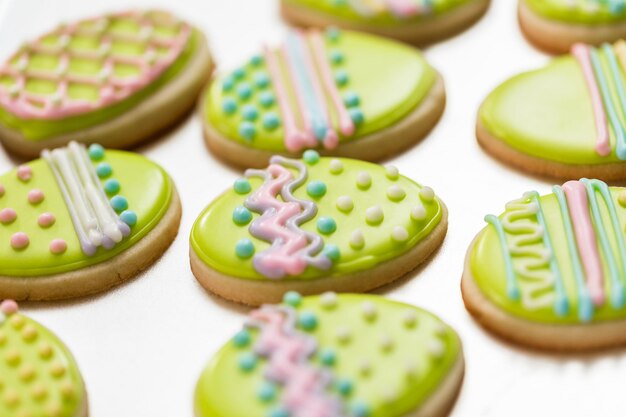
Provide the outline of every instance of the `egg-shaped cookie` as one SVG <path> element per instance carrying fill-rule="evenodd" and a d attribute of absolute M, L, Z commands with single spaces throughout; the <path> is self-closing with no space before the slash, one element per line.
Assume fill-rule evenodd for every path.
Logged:
<path fill-rule="evenodd" d="M 0 416 L 13 417 L 33 416 L 38 417 L 50 416 L 63 417 L 88 417 L 88 401 L 84 384 L 76 362 L 69 350 L 55 335 L 38 323 L 18 312 L 17 304 L 13 301 L 5 300 L 0 305 L 0 382 Z"/>
<path fill-rule="evenodd" d="M 447 209 L 431 188 L 422 186 L 399 174 L 397 169 L 356 160 L 321 157 L 317 152 L 309 150 L 300 161 L 276 155 L 265 170 L 250 169 L 200 214 L 191 231 L 191 266 L 196 277 L 205 288 L 227 299 L 252 305 L 279 301 L 285 292 L 291 290 L 306 294 L 316 294 L 330 290 L 341 292 L 364 292 L 388 283 L 406 274 L 425 260 L 441 245 L 447 230 Z"/>
<path fill-rule="evenodd" d="M 234 70 L 217 77 L 206 90 L 201 100 L 200 113 L 208 147 L 220 158 L 237 167 L 265 167 L 272 155 L 300 156 L 305 149 L 316 148 L 323 154 L 370 160 L 381 160 L 411 147 L 431 130 L 439 120 L 445 105 L 445 93 L 442 78 L 416 49 L 397 42 L 367 34 L 330 29 L 325 32 L 290 31 L 285 42 L 277 48 L 268 47 Z"/>
<path fill-rule="evenodd" d="M 528 39 L 538 47 L 553 53 L 566 53 L 575 43 L 582 42 L 597 45 L 607 42 L 613 42 L 626 36 L 626 2 L 622 0 L 573 0 L 569 1 L 557 0 L 519 0 L 519 19 L 521 28 Z"/>
<path fill-rule="evenodd" d="M 82 296 L 106 290 L 132 277 L 152 264 L 170 245 L 177 233 L 181 214 L 180 200 L 170 177 L 160 166 L 137 154 L 122 151 L 108 150 L 96 144 L 89 147 L 73 142 L 67 147 L 43 152 L 41 158 L 20 166 L 0 177 L 0 298 L 47 300 Z"/>
<path fill-rule="evenodd" d="M 338 0 L 330 1 L 308 0 L 281 0 L 281 12 L 284 19 L 291 24 L 299 26 L 324 28 L 330 25 L 352 30 L 358 30 L 392 38 L 409 43 L 423 45 L 438 41 L 458 33 L 475 23 L 486 11 L 490 3 L 490 0 Z"/>
<path fill-rule="evenodd" d="M 626 344 L 626 188 L 612 187 L 597 179 L 582 179 L 553 187 L 551 193 L 542 196 L 534 190 L 506 204 L 505 212 L 499 216 L 489 215 L 484 218 L 489 225 L 477 235 L 467 254 L 462 283 L 463 296 L 468 310 L 486 327 L 501 336 L 523 345 L 550 350 L 578 351 L 609 347 Z"/>
<path fill-rule="evenodd" d="M 302 297 L 297 293 L 287 293 L 282 304 L 265 306 L 252 312 L 243 328 L 213 358 L 201 375 L 195 391 L 195 417 L 329 417 L 333 416 L 374 417 L 442 417 L 448 415 L 461 385 L 464 369 L 464 361 L 461 343 L 455 331 L 433 314 L 413 306 L 388 300 L 379 296 L 326 293 L 320 296 Z"/>
<path fill-rule="evenodd" d="M 111 148 L 126 148 L 151 137 L 180 120 L 194 105 L 201 88 L 210 76 L 212 64 L 206 41 L 199 30 L 165 11 L 153 10 L 134 10 L 105 15 L 64 24 L 32 41 L 25 44 L 0 66 L 0 140 L 9 151 L 25 157 L 35 157 L 44 149 L 67 145 L 71 141 L 98 143 Z"/>
<path fill-rule="evenodd" d="M 486 98 L 479 111 L 477 125 L 477 139 L 484 149 L 504 162 L 531 173 L 565 179 L 578 179 L 582 177 L 591 177 L 609 181 L 626 179 L 626 93 L 624 77 L 626 72 L 626 42 L 621 41 L 613 45 L 605 44 L 599 49 L 579 43 L 573 47 L 572 53 L 555 59 L 543 68 L 518 75 L 501 84 Z"/>

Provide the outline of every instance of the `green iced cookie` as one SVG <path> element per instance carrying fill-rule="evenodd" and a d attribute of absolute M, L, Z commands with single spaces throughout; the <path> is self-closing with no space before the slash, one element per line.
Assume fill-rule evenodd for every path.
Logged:
<path fill-rule="evenodd" d="M 17 304 L 6 300 L 0 304 L 0 379 L 0 415 L 10 417 L 87 417 L 87 398 L 84 385 L 77 365 L 71 353 L 55 335 L 35 321 L 17 312 Z"/>
<path fill-rule="evenodd" d="M 308 294 L 331 290 L 346 292 L 363 292 L 397 279 L 425 260 L 442 243 L 447 227 L 447 209 L 429 187 L 424 187 L 399 174 L 395 167 L 385 167 L 357 160 L 322 158 L 313 150 L 306 151 L 302 161 L 275 156 L 266 170 L 249 170 L 227 191 L 210 204 L 197 219 L 191 232 L 191 257 L 193 271 L 200 282 L 208 289 L 228 299 L 254 305 L 280 300 L 285 291 L 294 290 Z"/>
<path fill-rule="evenodd" d="M 443 416 L 452 406 L 463 376 L 463 357 L 461 343 L 455 332 L 435 316 L 421 309 L 375 296 L 326 293 L 320 296 L 303 298 L 297 293 L 286 294 L 282 305 L 268 305 L 252 312 L 246 325 L 212 360 L 201 376 L 196 389 L 195 406 L 197 417 L 318 417 L 341 416 L 368 417 Z"/>
<path fill-rule="evenodd" d="M 500 159 L 529 172 L 564 178 L 579 178 L 585 176 L 610 180 L 626 178 L 626 122 L 622 112 L 626 109 L 626 97 L 624 68 L 626 68 L 626 43 L 620 42 L 613 46 L 605 45 L 598 49 L 580 44 L 574 47 L 572 55 L 557 58 L 544 68 L 515 76 L 497 87 L 487 98 L 480 109 L 478 119 L 478 139 L 485 149 Z"/>
<path fill-rule="evenodd" d="M 213 152 L 230 163 L 243 167 L 264 167 L 272 155 L 277 153 L 298 156 L 307 148 L 319 148 L 321 153 L 371 160 L 379 160 L 408 148 L 424 137 L 437 122 L 446 104 L 442 78 L 427 62 L 418 50 L 396 42 L 366 34 L 328 29 L 327 33 L 291 31 L 283 45 L 274 49 L 267 48 L 235 70 L 219 76 L 207 89 L 200 103 L 206 141 Z"/>
<path fill-rule="evenodd" d="M 554 186 L 552 194 L 541 196 L 536 192 L 527 193 L 506 205 L 506 211 L 498 217 L 490 215 L 484 219 L 490 224 L 478 234 L 468 252 L 463 280 L 463 294 L 468 308 L 487 326 L 503 336 L 523 344 L 550 349 L 582 350 L 626 343 L 623 330 L 626 326 L 626 189 L 607 186 L 603 181 L 583 179 L 579 181 L 569 181 L 562 186 Z"/>
<path fill-rule="evenodd" d="M 177 231 L 180 214 L 180 204 L 173 183 L 162 168 L 139 155 L 127 152 L 106 150 L 99 145 L 93 145 L 87 148 L 74 142 L 67 147 L 43 152 L 42 158 L 23 165 L 0 177 L 0 297 L 19 299 L 54 299 L 85 295 L 106 289 L 131 277 L 151 264 L 169 245 Z"/>

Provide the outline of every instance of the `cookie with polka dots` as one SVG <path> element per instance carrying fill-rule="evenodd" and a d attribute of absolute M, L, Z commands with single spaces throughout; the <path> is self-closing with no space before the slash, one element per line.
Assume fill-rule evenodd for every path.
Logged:
<path fill-rule="evenodd" d="M 88 413 L 88 402 L 84 384 L 76 362 L 69 350 L 54 334 L 40 324 L 18 312 L 17 304 L 13 301 L 5 300 L 0 305 L 0 382 L 0 416 L 13 417 L 86 417 Z"/>
<path fill-rule="evenodd" d="M 132 11 L 114 13 L 64 24 L 30 42 L 24 44 L 4 63 L 0 65 L 0 140 L 9 151 L 30 158 L 36 157 L 43 149 L 64 146 L 70 142 L 99 143 L 111 148 L 125 148 L 147 139 L 177 122 L 193 108 L 201 89 L 210 76 L 213 64 L 204 36 L 199 30 L 167 12 L 158 10 Z"/>
<path fill-rule="evenodd" d="M 339 416 L 362 417 L 442 417 L 448 415 L 462 383 L 464 364 L 461 342 L 455 331 L 433 314 L 413 306 L 389 300 L 379 296 L 325 293 L 320 296 L 302 297 L 297 293 L 285 293 L 283 304 L 266 305 L 252 312 L 243 328 L 213 358 L 200 377 L 195 394 L 196 417 L 330 417 Z"/>
<path fill-rule="evenodd" d="M 317 31 L 290 31 L 283 45 L 275 48 L 266 46 L 263 51 L 239 67 L 216 78 L 207 88 L 201 100 L 200 110 L 206 141 L 211 151 L 230 164 L 242 167 L 264 167 L 274 153 L 297 158 L 304 150 L 315 148 L 322 154 L 376 161 L 392 156 L 414 145 L 436 125 L 445 107 L 445 92 L 442 78 L 417 49 L 397 42 L 367 34 L 329 29 L 325 33 Z"/>
<path fill-rule="evenodd" d="M 461 32 L 481 18 L 489 7 L 490 0 L 294 0 L 281 0 L 281 14 L 288 23 L 296 26 L 325 28 L 330 25 L 352 30 L 358 30 L 392 38 L 413 44 L 424 45 L 436 42 Z"/>
<path fill-rule="evenodd" d="M 132 277 L 152 264 L 167 248 L 177 234 L 181 213 L 180 201 L 172 180 L 161 167 L 137 154 L 122 151 L 106 150 L 100 145 L 92 145 L 88 148 L 72 141 L 68 147 L 42 152 L 41 158 L 20 166 L 0 177 L 0 298 L 39 300 L 61 299 L 88 295 L 108 289 Z"/>
<path fill-rule="evenodd" d="M 303 294 L 317 294 L 330 290 L 341 292 L 364 292 L 388 283 L 406 274 L 428 258 L 441 245 L 447 230 L 447 208 L 430 187 L 422 186 L 399 174 L 398 169 L 356 160 L 324 157 L 309 149 L 300 160 L 274 156 L 266 170 L 250 169 L 200 214 L 191 231 L 191 266 L 196 277 L 205 288 L 227 299 L 250 305 L 279 301 L 286 291 L 297 291 Z"/>

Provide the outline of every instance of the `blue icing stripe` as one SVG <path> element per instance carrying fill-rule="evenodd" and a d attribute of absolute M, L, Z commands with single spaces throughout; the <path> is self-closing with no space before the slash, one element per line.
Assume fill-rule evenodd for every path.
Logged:
<path fill-rule="evenodd" d="M 620 120 L 620 126 L 622 126 L 622 133 L 623 131 L 623 126 L 621 122 L 625 118 L 626 106 L 626 89 L 622 77 L 622 72 L 616 58 L 615 53 L 611 45 L 605 43 L 602 47 L 610 66 L 613 81 L 615 82 L 620 104 L 621 116 Z M 626 136 L 624 135 L 618 137 L 616 148 L 616 153 L 619 159 L 626 160 Z"/>
<path fill-rule="evenodd" d="M 495 228 L 499 239 L 506 270 L 507 288 L 507 296 L 511 299 L 516 301 L 519 300 L 521 295 L 513 265 L 512 257 L 507 244 L 505 232 L 500 220 L 496 215 L 489 215 L 485 216 L 484 220 Z"/>

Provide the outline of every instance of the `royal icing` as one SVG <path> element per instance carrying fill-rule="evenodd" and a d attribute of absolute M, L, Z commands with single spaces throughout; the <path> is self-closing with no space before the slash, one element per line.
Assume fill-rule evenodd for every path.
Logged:
<path fill-rule="evenodd" d="M 479 236 L 472 255 L 472 273 L 480 286 L 491 299 L 502 287 L 508 301 L 501 303 L 503 307 L 529 318 L 562 322 L 578 320 L 584 322 L 620 314 L 625 303 L 624 275 L 626 271 L 626 234 L 624 230 L 626 212 L 619 202 L 619 190 L 609 188 L 603 181 L 584 179 L 553 187 L 553 195 L 541 197 L 537 192 L 526 193 L 522 198 L 507 204 L 505 213 L 499 217 L 488 215 L 486 220 L 495 232 L 495 238 L 490 229 Z M 492 274 L 486 271 L 489 256 L 496 247 L 504 268 L 494 267 Z M 506 283 L 497 283 L 496 279 L 503 279 Z"/>

